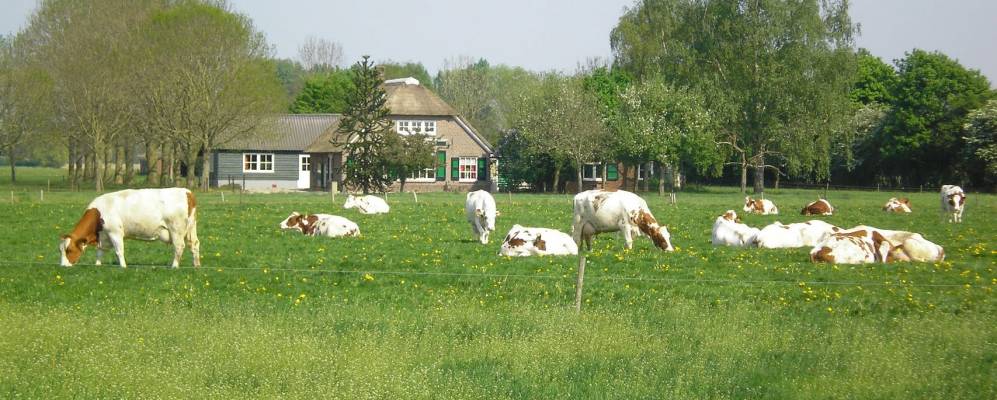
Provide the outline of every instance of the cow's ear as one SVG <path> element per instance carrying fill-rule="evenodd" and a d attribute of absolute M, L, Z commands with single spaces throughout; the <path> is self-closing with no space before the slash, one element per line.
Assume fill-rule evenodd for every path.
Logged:
<path fill-rule="evenodd" d="M 70 236 L 66 234 L 62 234 L 61 236 L 60 234 L 60 240 L 64 240 L 70 238 Z"/>
<path fill-rule="evenodd" d="M 496 212 L 495 216 L 497 217 L 501 216 L 501 212 L 498 210 L 496 210 Z"/>
<path fill-rule="evenodd" d="M 484 215 L 484 214 L 481 209 L 476 209 L 475 212 L 476 216 L 480 217 Z"/>

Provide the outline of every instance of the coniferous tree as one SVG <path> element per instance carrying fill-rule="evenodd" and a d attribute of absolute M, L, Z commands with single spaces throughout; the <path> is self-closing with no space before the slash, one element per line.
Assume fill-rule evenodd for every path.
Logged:
<path fill-rule="evenodd" d="M 388 119 L 389 111 L 386 105 L 386 94 L 381 85 L 383 80 L 381 72 L 367 56 L 363 56 L 363 60 L 356 63 L 353 67 L 353 89 L 348 93 L 346 106 L 339 128 L 347 160 L 345 170 L 344 183 L 348 190 L 367 193 L 385 191 L 392 181 L 387 172 L 389 164 L 385 156 L 389 144 L 392 122 Z"/>

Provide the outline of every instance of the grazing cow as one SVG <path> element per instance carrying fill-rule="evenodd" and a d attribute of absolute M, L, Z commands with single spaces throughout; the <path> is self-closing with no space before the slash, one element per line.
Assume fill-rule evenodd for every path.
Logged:
<path fill-rule="evenodd" d="M 572 237 L 558 230 L 542 228 L 523 227 L 517 224 L 512 227 L 501 245 L 499 255 L 506 256 L 561 255 L 577 255 L 578 247 Z"/>
<path fill-rule="evenodd" d="M 894 197 L 889 199 L 887 203 L 883 206 L 882 210 L 886 212 L 899 213 L 911 213 L 912 211 L 910 200 L 907 198 L 902 198 L 898 199 Z"/>
<path fill-rule="evenodd" d="M 297 230 L 308 236 L 347 237 L 360 236 L 360 231 L 357 224 L 343 217 L 327 214 L 317 214 L 303 215 L 297 212 L 292 212 L 292 214 L 279 225 L 281 229 L 288 229 Z"/>
<path fill-rule="evenodd" d="M 892 246 L 878 231 L 861 229 L 852 231 L 835 233 L 813 248 L 810 253 L 811 262 L 823 262 L 839 264 L 854 264 L 891 261 L 890 257 Z"/>
<path fill-rule="evenodd" d="M 832 215 L 834 208 L 826 199 L 820 199 L 811 203 L 810 203 L 801 210 L 801 215 Z"/>
<path fill-rule="evenodd" d="M 812 220 L 802 223 L 782 224 L 778 221 L 763 228 L 760 231 L 756 236 L 755 242 L 759 248 L 796 248 L 800 247 L 813 246 L 819 243 L 835 232 L 840 229 L 830 224 L 820 220 Z"/>
<path fill-rule="evenodd" d="M 357 208 L 360 213 L 365 214 L 373 214 L 388 213 L 390 208 L 384 199 L 373 195 L 357 196 L 349 195 L 344 205 L 344 209 Z"/>
<path fill-rule="evenodd" d="M 777 208 L 772 201 L 765 199 L 753 199 L 749 196 L 746 196 L 743 211 L 747 213 L 753 213 L 762 215 L 777 214 L 779 213 Z"/>
<path fill-rule="evenodd" d="M 575 243 L 580 247 L 583 240 L 591 251 L 592 236 L 599 233 L 619 231 L 624 235 L 626 249 L 632 248 L 633 236 L 643 234 L 649 236 L 657 247 L 666 251 L 674 251 L 670 241 L 670 235 L 666 227 L 659 225 L 653 216 L 644 200 L 631 192 L 623 191 L 610 192 L 599 190 L 589 190 L 577 194 L 574 198 L 574 209 L 572 233 Z"/>
<path fill-rule="evenodd" d="M 473 233 L 482 244 L 487 244 L 490 232 L 495 230 L 495 221 L 497 214 L 495 200 L 489 192 L 482 190 L 467 193 L 465 208 L 466 216 L 468 221 L 471 225 Z"/>
<path fill-rule="evenodd" d="M 961 187 L 953 185 L 943 185 L 941 189 L 941 207 L 943 211 L 949 215 L 949 222 L 961 223 L 962 215 L 966 198 L 966 196 Z"/>
<path fill-rule="evenodd" d="M 845 230 L 840 233 L 848 233 L 858 231 L 875 231 L 885 238 L 891 244 L 891 248 L 887 258 L 887 262 L 898 261 L 935 262 L 944 261 L 944 249 L 940 246 L 924 238 L 921 234 L 913 232 L 881 229 L 862 225 Z"/>
<path fill-rule="evenodd" d="M 713 226 L 712 235 L 712 244 L 716 246 L 724 245 L 742 247 L 754 244 L 756 236 L 760 232 L 758 228 L 753 228 L 741 223 L 734 210 L 727 210 L 725 213 L 717 218 Z"/>
<path fill-rule="evenodd" d="M 104 248 L 109 244 L 114 251 L 122 268 L 127 267 L 124 255 L 124 239 L 156 240 L 172 243 L 174 250 L 173 267 L 177 268 L 186 242 L 190 245 L 194 267 L 200 267 L 199 242 L 196 232 L 196 202 L 192 191 L 181 188 L 124 190 L 98 196 L 88 206 L 82 217 L 70 233 L 61 237 L 60 248 L 62 266 L 71 266 L 79 261 L 87 246 L 97 245 L 96 264 L 100 266 Z"/>

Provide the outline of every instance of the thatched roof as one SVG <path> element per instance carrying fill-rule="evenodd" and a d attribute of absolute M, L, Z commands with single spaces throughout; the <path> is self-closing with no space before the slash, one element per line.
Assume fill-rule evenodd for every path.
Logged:
<path fill-rule="evenodd" d="M 420 82 L 413 78 L 405 78 L 385 81 L 383 87 L 387 95 L 386 105 L 390 110 L 391 115 L 424 116 L 454 116 L 458 113 L 449 105 L 433 92 L 418 83 Z"/>
<path fill-rule="evenodd" d="M 335 114 L 293 114 L 278 116 L 263 122 L 259 129 L 260 133 L 256 135 L 237 138 L 219 147 L 219 150 L 259 150 L 282 151 L 303 151 L 325 132 L 336 130 L 341 115 Z"/>

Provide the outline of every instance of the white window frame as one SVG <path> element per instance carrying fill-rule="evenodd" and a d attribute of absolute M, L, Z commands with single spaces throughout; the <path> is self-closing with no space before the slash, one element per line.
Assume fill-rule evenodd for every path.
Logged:
<path fill-rule="evenodd" d="M 274 153 L 243 153 L 242 162 L 243 173 L 275 173 L 274 165 L 275 167 Z M 264 169 L 265 165 L 269 165 L 269 169 Z M 263 158 L 269 158 L 268 162 Z"/>
<path fill-rule="evenodd" d="M 408 134 L 410 129 L 410 121 L 408 120 L 397 120 L 396 123 L 396 129 L 397 133 L 402 134 Z"/>
<path fill-rule="evenodd" d="M 654 162 L 650 162 L 645 164 L 637 164 L 637 178 L 639 182 L 645 179 L 645 175 L 654 175 Z"/>
<path fill-rule="evenodd" d="M 437 125 L 435 120 L 396 120 L 396 132 L 401 135 L 420 134 L 424 134 L 430 137 L 435 137 Z"/>
<path fill-rule="evenodd" d="M 601 163 L 585 163 L 583 166 L 583 174 L 582 174 L 584 182 L 602 182 L 602 174 L 600 173 L 600 169 Z M 591 171 L 591 175 L 587 173 Z M 589 177 L 589 175 L 593 176 L 595 177 Z"/>
<path fill-rule="evenodd" d="M 431 120 L 429 121 L 424 121 L 424 133 L 427 135 L 431 136 L 435 136 L 436 132 L 436 121 Z"/>
<path fill-rule="evenodd" d="M 411 171 L 408 177 L 407 182 L 436 182 L 436 168 L 434 167 Z"/>
<path fill-rule="evenodd" d="M 308 171 L 310 172 L 310 155 L 305 155 L 301 160 L 299 167 L 299 172 L 303 172 Z"/>
<path fill-rule="evenodd" d="M 478 167 L 478 157 L 459 157 L 458 168 L 458 182 L 473 182 L 477 181 L 479 171 L 477 171 Z M 465 167 L 472 167 L 473 170 L 466 170 Z"/>

